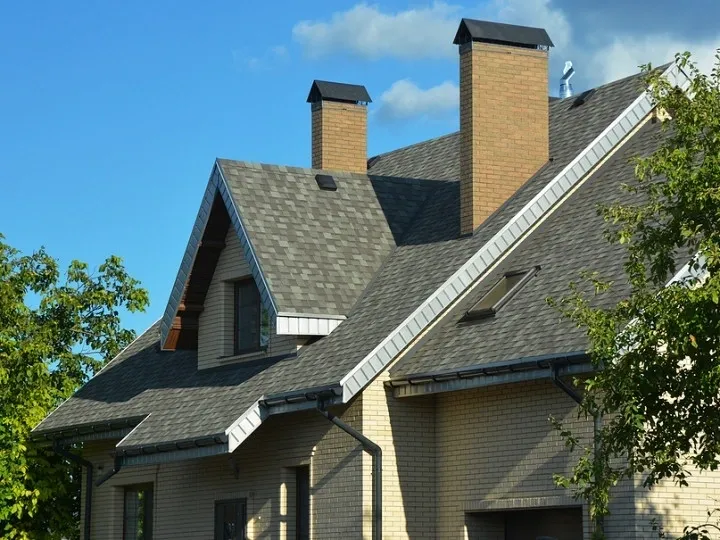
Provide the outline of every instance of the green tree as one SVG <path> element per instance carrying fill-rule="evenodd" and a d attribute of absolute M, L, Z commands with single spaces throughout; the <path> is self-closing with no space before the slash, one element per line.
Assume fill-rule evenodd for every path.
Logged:
<path fill-rule="evenodd" d="M 711 74 L 702 74 L 687 53 L 677 55 L 676 63 L 692 81 L 687 93 L 673 87 L 655 71 L 645 66 L 650 91 L 659 111 L 666 111 L 672 119 L 663 122 L 656 151 L 635 161 L 636 181 L 624 187 L 629 193 L 624 201 L 598 209 L 607 223 L 607 240 L 627 246 L 625 269 L 630 293 L 612 307 L 602 307 L 602 296 L 615 285 L 596 274 L 585 275 L 566 298 L 551 302 L 588 333 L 590 356 L 597 371 L 584 382 L 582 413 L 603 418 L 603 425 L 595 434 L 594 447 L 585 448 L 570 477 L 556 477 L 558 484 L 573 487 L 577 496 L 586 500 L 596 521 L 607 515 L 612 487 L 624 479 L 640 476 L 648 489 L 662 480 L 686 486 L 692 470 L 717 470 L 720 451 L 720 53 Z M 700 524 L 688 524 L 686 538 L 706 538 L 704 530 L 719 531 Z M 669 279 L 689 260 L 693 275 L 668 285 Z M 580 443 L 569 431 L 562 431 L 570 448 Z"/>
<path fill-rule="evenodd" d="M 92 274 L 86 264 L 74 260 L 63 274 L 57 262 L 42 249 L 30 255 L 24 255 L 5 243 L 0 234 L 0 537 L 16 539 L 43 539 L 74 538 L 78 537 L 79 491 L 79 470 L 47 448 L 31 443 L 30 432 L 50 411 L 68 397 L 134 338 L 134 332 L 121 327 L 119 310 L 140 311 L 148 305 L 148 294 L 126 272 L 119 257 L 110 257 Z"/>

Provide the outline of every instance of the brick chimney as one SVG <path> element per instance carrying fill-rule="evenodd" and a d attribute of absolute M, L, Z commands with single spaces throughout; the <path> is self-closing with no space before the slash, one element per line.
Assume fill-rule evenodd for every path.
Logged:
<path fill-rule="evenodd" d="M 463 19 L 454 40 L 459 47 L 460 63 L 460 96 L 461 234 L 470 234 L 498 208 L 549 159 L 548 79 L 548 49 L 553 45 L 545 30 L 541 29 L 467 19 Z"/>
<path fill-rule="evenodd" d="M 307 101 L 311 104 L 312 126 L 312 168 L 319 169 L 365 173 L 367 169 L 367 103 L 372 101 L 364 86 L 316 80 L 312 85 Z"/>

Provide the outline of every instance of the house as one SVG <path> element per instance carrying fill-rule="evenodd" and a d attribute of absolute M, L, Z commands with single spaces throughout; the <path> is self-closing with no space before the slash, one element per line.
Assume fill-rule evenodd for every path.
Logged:
<path fill-rule="evenodd" d="M 580 271 L 589 267 L 622 281 L 623 251 L 604 241 L 597 204 L 623 195 L 618 186 L 634 177 L 630 158 L 657 148 L 660 127 L 640 74 L 564 99 L 548 98 L 548 54 L 553 41 L 542 29 L 462 19 L 456 37 L 460 67 L 460 132 L 366 159 L 368 93 L 363 86 L 314 81 L 309 94 L 312 128 L 312 169 L 216 160 L 164 316 L 33 430 L 36 437 L 68 455 L 81 450 L 84 475 L 82 526 L 84 538 L 103 539 L 324 539 L 337 538 L 589 539 L 592 528 L 586 508 L 553 483 L 552 473 L 568 472 L 575 460 L 547 419 L 551 414 L 590 441 L 594 422 L 578 415 L 571 377 L 591 372 L 585 335 L 546 304 L 547 296 L 561 296 Z M 649 493 L 631 481 L 619 487 L 604 528 L 609 539 L 651 538 L 653 516 L 671 533 L 688 520 L 702 520 L 720 494 L 720 482 L 716 474 L 695 478 L 687 489 L 662 484 Z M 689 81 L 675 65 L 663 67 L 665 76 L 683 89 Z"/>

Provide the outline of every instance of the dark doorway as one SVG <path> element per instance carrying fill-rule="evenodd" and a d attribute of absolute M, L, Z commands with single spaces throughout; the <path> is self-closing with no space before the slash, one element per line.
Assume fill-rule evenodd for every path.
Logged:
<path fill-rule="evenodd" d="M 506 540 L 583 540 L 583 516 L 581 507 L 571 507 L 569 508 L 551 508 L 545 509 L 474 513 L 466 516 L 469 539 L 473 540 L 489 537 Z"/>
<path fill-rule="evenodd" d="M 309 540 L 310 536 L 310 481 L 309 466 L 302 466 L 295 469 L 296 473 L 296 540 Z"/>

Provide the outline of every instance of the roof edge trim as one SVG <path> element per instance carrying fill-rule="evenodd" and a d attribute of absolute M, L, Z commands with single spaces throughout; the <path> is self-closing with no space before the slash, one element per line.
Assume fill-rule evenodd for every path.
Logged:
<path fill-rule="evenodd" d="M 338 327 L 345 318 L 340 319 L 338 318 L 312 317 L 278 315 L 276 318 L 276 335 L 297 335 L 324 336 L 328 335 Z"/>
<path fill-rule="evenodd" d="M 433 322 L 442 314 L 504 253 L 515 244 L 568 192 L 648 116 L 654 106 L 646 89 L 552 180 L 514 216 L 483 246 L 346 375 L 341 380 L 344 401 L 348 402 L 394 360 Z M 690 80 L 674 63 L 662 74 L 672 83 L 686 90 Z"/>
<path fill-rule="evenodd" d="M 260 293 L 262 303 L 269 312 L 272 318 L 277 317 L 277 304 L 273 297 L 262 269 L 224 175 L 220 164 L 217 159 L 213 166 L 206 190 L 199 210 L 173 287 L 161 322 L 161 350 L 166 350 L 166 343 L 174 319 L 177 314 L 183 293 L 187 285 L 195 260 L 200 242 L 207 224 L 214 199 L 217 194 L 221 196 L 230 217 L 231 222 L 238 236 L 244 255 Z"/>
<path fill-rule="evenodd" d="M 558 376 L 578 375 L 590 373 L 595 369 L 590 361 L 563 364 L 555 367 L 552 361 L 548 361 L 546 365 L 530 366 L 524 369 L 513 370 L 509 364 L 505 370 L 485 375 L 480 373 L 472 376 L 464 377 L 460 376 L 436 381 L 432 380 L 420 383 L 409 384 L 393 387 L 393 397 L 402 398 L 470 389 L 538 380 L 550 379 L 554 368 Z"/>
<path fill-rule="evenodd" d="M 256 400 L 254 404 L 250 406 L 247 410 L 226 429 L 225 434 L 228 439 L 228 452 L 232 453 L 241 444 L 257 429 L 266 417 L 260 405 L 260 400 Z"/>

